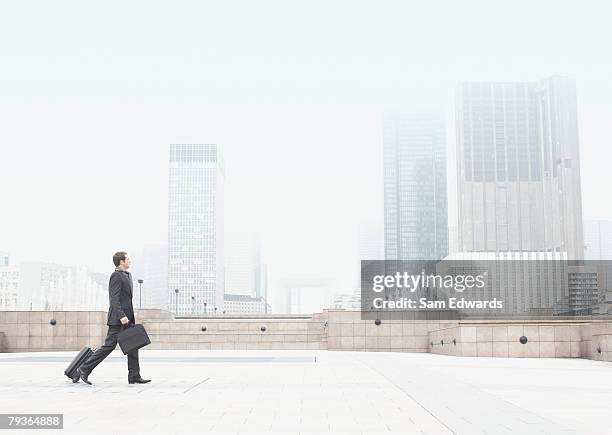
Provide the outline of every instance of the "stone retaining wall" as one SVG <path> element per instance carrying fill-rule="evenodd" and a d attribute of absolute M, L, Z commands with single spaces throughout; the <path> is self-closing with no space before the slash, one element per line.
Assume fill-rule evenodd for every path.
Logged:
<path fill-rule="evenodd" d="M 327 348 L 331 350 L 374 351 L 421 352 L 429 352 L 429 333 L 458 323 L 454 321 L 431 320 L 423 321 L 406 319 L 402 320 L 390 319 L 382 319 L 380 325 L 376 325 L 372 320 L 365 321 L 361 319 L 361 313 L 357 311 L 327 311 L 329 324 L 327 340 Z"/>
<path fill-rule="evenodd" d="M 145 326 L 153 343 L 147 349 L 323 349 L 341 351 L 377 351 L 422 352 L 459 356 L 504 357 L 580 357 L 612 362 L 612 321 L 505 321 L 400 320 L 383 318 L 378 326 L 373 320 L 362 320 L 360 311 L 329 310 L 309 316 L 224 316 L 201 318 L 176 318 L 170 313 L 159 310 L 141 310 L 136 313 L 136 320 Z M 0 311 L 0 352 L 13 352 L 77 350 L 86 345 L 96 348 L 102 344 L 107 331 L 106 312 L 88 312 Z M 528 337 L 524 345 L 519 340 L 521 336 Z"/>
<path fill-rule="evenodd" d="M 321 313 L 305 318 L 277 317 L 255 318 L 229 318 L 215 317 L 192 319 L 187 318 L 179 319 L 166 318 L 158 313 L 150 313 L 142 322 L 150 337 L 152 342 L 149 349 L 204 349 L 326 349 L 327 335 L 325 319 Z"/>
<path fill-rule="evenodd" d="M 612 362 L 612 322 L 593 322 L 593 323 L 585 325 L 581 328 L 582 347 L 581 348 L 581 357 L 596 360 L 607 361 Z"/>
<path fill-rule="evenodd" d="M 430 335 L 431 353 L 460 356 L 501 357 L 581 357 L 581 325 L 560 322 L 542 323 L 497 322 L 481 323 L 461 323 L 457 327 L 433 331 Z M 520 341 L 520 337 L 526 337 L 527 341 L 523 345 Z"/>
<path fill-rule="evenodd" d="M 0 332 L 4 333 L 4 352 L 18 352 L 64 350 L 77 350 L 86 345 L 97 347 L 102 343 L 107 331 L 106 320 L 108 315 L 103 312 L 88 312 L 66 311 L 55 312 L 49 311 L 0 311 Z M 55 326 L 50 323 L 55 320 Z"/>
<path fill-rule="evenodd" d="M 529 321 L 484 322 L 461 322 L 456 326 L 430 332 L 430 349 L 431 353 L 458 356 L 499 357 L 568 358 L 585 358 L 612 362 L 612 322 L 606 321 L 585 322 L 581 321 L 560 321 L 541 322 Z M 524 337 L 528 340 L 521 344 L 520 337 Z"/>

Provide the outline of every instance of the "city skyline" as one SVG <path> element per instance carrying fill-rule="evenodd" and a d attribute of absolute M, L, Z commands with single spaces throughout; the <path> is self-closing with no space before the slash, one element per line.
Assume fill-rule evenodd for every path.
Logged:
<path fill-rule="evenodd" d="M 370 223 L 374 222 L 374 227 L 378 224 L 381 231 L 382 231 L 382 219 L 379 219 L 377 211 L 373 213 L 360 216 L 352 223 L 357 227 L 363 223 L 361 219 L 370 221 Z M 451 198 L 453 189 L 453 180 L 449 178 L 452 176 L 447 174 L 449 188 L 448 209 L 448 215 L 449 217 L 453 215 L 453 199 Z M 333 284 L 335 294 L 344 294 L 351 293 L 355 287 L 351 284 L 346 284 L 343 286 Z M 270 302 L 274 305 L 279 303 L 278 300 L 280 300 L 280 306 L 283 306 L 282 299 L 284 297 L 279 295 L 273 290 L 270 296 Z M 353 255 L 359 255 L 359 237 L 358 233 L 359 229 L 357 228 L 353 234 L 355 246 Z M 348 277 L 347 282 L 354 278 L 356 275 L 349 268 L 345 268 L 345 275 Z M 446 151 L 450 154 L 452 154 L 452 148 L 454 144 L 450 143 L 449 144 L 448 135 L 444 141 L 446 145 Z M 276 280 L 277 288 L 278 286 L 279 279 L 287 280 L 285 276 L 272 274 L 273 280 Z M 379 181 L 382 186 L 382 173 L 379 173 Z M 455 168 L 449 168 L 448 174 L 452 174 Z M 449 220 L 448 227 L 453 227 L 452 220 Z M 381 139 L 380 143 L 381 149 L 385 141 Z M 142 252 L 136 251 L 136 259 L 140 253 Z M 327 276 L 322 276 L 321 278 L 329 279 L 329 275 Z M 257 196 L 251 199 L 257 202 Z M 272 270 L 278 271 L 278 268 L 273 267 Z M 381 116 L 381 123 L 384 118 L 385 117 Z M 358 264 L 357 260 L 353 265 Z M 455 127 L 455 123 L 453 122 L 453 127 Z M 354 257 L 358 260 L 360 257 Z M 299 280 L 300 276 L 295 278 Z M 370 166 L 373 167 L 373 166 L 370 162 Z M 383 124 L 381 124 L 381 130 L 382 128 Z M 449 155 L 449 161 L 451 158 Z"/>
<path fill-rule="evenodd" d="M 377 200 L 376 197 L 380 194 L 377 194 L 378 186 L 375 184 L 379 182 L 377 180 L 380 175 L 375 168 L 373 173 L 368 176 L 367 182 L 362 181 L 356 181 L 355 190 L 364 185 L 364 190 L 367 194 L 369 199 L 366 205 L 371 205 L 371 207 L 363 207 L 360 209 L 365 211 L 357 215 L 357 219 L 363 218 L 363 220 L 383 220 L 377 214 L 375 205 Z M 273 225 L 267 225 L 263 225 L 264 230 L 262 232 L 267 245 L 272 246 L 271 252 L 273 253 L 271 262 L 269 262 L 276 271 L 282 270 L 287 275 L 291 275 L 299 277 L 301 275 L 301 271 L 296 272 L 291 270 L 291 266 L 287 267 L 281 262 L 279 267 L 274 267 L 278 258 L 279 238 L 283 241 L 282 247 L 287 248 L 284 242 L 287 238 L 286 233 L 281 236 L 275 234 L 271 234 L 271 228 Z M 143 200 L 149 203 L 153 201 L 162 202 L 163 204 L 162 192 L 166 189 L 158 184 L 159 188 L 156 193 L 155 190 L 150 188 L 156 185 L 154 182 L 153 186 L 145 188 L 137 188 L 139 196 L 144 193 L 145 197 L 141 199 L 135 198 L 136 202 L 140 205 L 144 204 Z M 453 172 L 455 169 L 449 167 L 448 179 L 449 189 L 449 225 L 452 226 L 452 221 L 457 218 L 453 215 L 455 207 L 452 205 L 457 202 L 453 194 L 456 189 L 453 180 L 454 175 Z M 249 225 L 248 230 L 254 230 L 262 228 L 259 224 L 263 223 L 261 216 L 261 211 L 256 208 L 251 209 L 255 211 L 254 220 Z M 137 227 L 133 226 L 136 222 L 134 221 L 130 229 L 134 229 L 136 234 L 141 234 L 140 236 L 145 244 L 155 243 L 156 242 L 155 238 L 149 236 L 153 233 L 143 234 L 140 229 L 141 226 Z M 373 149 L 366 153 L 367 157 L 362 164 L 363 165 L 367 164 L 368 168 L 367 171 L 372 172 L 373 165 L 369 161 L 380 159 L 375 150 Z M 228 225 L 232 230 L 240 229 L 240 230 L 244 229 L 241 223 L 237 223 L 236 213 L 231 209 Z M 450 134 L 447 133 L 447 138 L 446 143 L 449 156 L 449 162 L 453 161 L 452 155 L 454 155 L 454 138 L 452 133 Z M 378 119 L 382 121 L 382 117 L 376 113 L 372 113 L 367 115 L 362 114 L 358 114 L 352 119 L 369 120 L 368 122 L 376 121 Z M 351 238 L 355 239 L 356 228 L 351 229 L 349 224 L 349 228 L 352 232 L 351 234 L 347 234 L 349 239 L 345 239 L 345 243 L 342 245 L 349 246 L 353 243 L 353 246 L 350 251 L 355 252 L 357 251 L 354 240 L 349 240 Z M 101 248 L 98 253 L 97 251 L 94 257 L 101 259 L 95 261 L 96 264 L 110 264 L 107 258 L 108 256 L 108 250 L 105 256 Z M 10 249 L 11 245 L 4 248 L 16 253 L 12 256 L 18 260 L 22 259 L 26 256 L 23 255 L 19 246 L 15 249 Z M 245 169 L 244 163 L 239 160 L 231 159 L 230 161 L 233 168 L 229 169 L 235 172 L 233 169 Z M 346 272 L 342 275 L 350 275 L 352 267 L 357 259 L 357 257 L 353 257 L 356 259 L 347 261 L 347 265 L 343 268 Z M 30 255 L 30 258 L 25 258 L 34 260 L 39 259 L 49 261 L 52 257 L 49 255 Z M 376 137 L 372 137 L 372 144 L 378 143 L 377 146 L 381 146 L 382 140 L 379 131 Z M 128 244 L 127 249 L 135 252 L 141 250 L 141 247 L 137 244 Z M 147 221 L 151 222 L 160 221 L 159 217 L 149 214 L 147 217 Z M 108 266 L 90 266 L 90 268 L 99 271 L 103 271 L 108 270 Z M 257 196 L 253 196 L 250 191 L 248 191 L 250 198 L 246 200 L 251 207 L 254 203 L 253 202 Z M 589 196 L 588 192 L 593 191 L 593 183 L 585 185 L 588 187 L 583 186 L 583 190 L 587 190 L 587 197 Z M 342 291 L 350 291 L 349 289 L 353 288 L 353 284 L 344 284 Z M 117 244 L 107 244 L 109 252 L 117 249 Z M 282 174 L 290 179 L 296 175 L 288 172 Z M 128 235 L 127 231 L 122 237 L 127 239 L 134 238 L 133 234 Z M 156 177 L 156 182 L 163 179 L 163 172 Z M 245 199 L 244 192 L 238 195 L 240 201 Z M 153 148 L 152 150 L 158 149 L 157 154 L 159 155 L 163 155 L 163 151 L 158 148 Z M 258 194 L 260 198 L 264 196 L 261 192 L 265 192 L 265 189 L 260 189 Z M 131 176 L 130 181 L 138 183 L 138 179 Z M 321 225 L 328 225 L 334 222 L 325 222 L 321 221 Z M 274 226 L 275 227 L 283 228 L 283 225 L 277 225 L 278 222 L 274 222 Z M 344 254 L 351 255 L 348 249 L 343 250 Z M 365 173 L 366 169 L 362 169 L 359 171 L 360 175 Z M 156 153 L 151 153 L 148 158 L 154 158 Z M 326 243 L 335 243 L 328 237 Z M 163 243 L 166 241 L 160 236 L 159 242 Z M 85 260 L 83 264 L 91 264 L 91 261 Z M 287 276 L 282 276 L 274 279 L 283 279 Z M 581 95 L 578 95 L 579 105 L 581 100 Z M 335 271 L 326 271 L 327 274 L 336 272 Z M 600 202 L 597 203 L 605 206 L 605 202 Z M 123 230 L 119 229 L 117 233 L 121 234 Z M 587 174 L 592 175 L 592 171 L 587 171 Z M 586 203 L 593 202 L 591 198 L 590 202 L 587 198 Z M 82 225 L 90 225 L 86 222 L 83 222 Z M 257 180 L 257 176 L 253 173 L 252 174 L 256 178 L 253 180 Z M 234 185 L 233 193 L 235 193 L 236 186 Z M 42 246 L 38 244 L 37 249 L 40 249 Z M 356 227 L 359 223 L 353 221 Z M 253 154 L 249 153 L 249 157 L 253 157 Z M 145 227 L 151 224 L 149 223 L 145 223 Z M 129 203 L 134 203 L 133 198 Z M 77 231 L 83 231 L 78 228 L 76 227 Z M 590 214 L 585 214 L 586 219 L 589 215 Z M 585 130 L 581 127 L 580 132 Z M 235 182 L 235 176 L 233 180 L 231 183 Z M 272 240 L 270 240 L 270 235 L 272 235 Z M 322 201 L 326 200 L 323 196 Z M 261 208 L 265 211 L 266 207 Z M 81 214 L 83 212 L 79 212 L 77 215 Z M 374 125 L 382 125 L 374 123 Z M 452 130 L 452 126 L 448 128 Z M 354 212 L 352 216 L 356 216 Z M 593 216 L 592 212 L 589 216 Z M 602 218 L 606 218 L 605 214 Z M 292 264 L 296 264 L 296 262 L 292 262 Z M 348 263 L 352 263 L 349 267 Z M 335 255 L 336 259 L 339 256 Z M 137 213 L 136 209 L 133 210 Z M 120 245 L 122 249 L 124 247 Z M 354 221 L 355 217 L 352 218 Z"/>
<path fill-rule="evenodd" d="M 118 32 L 102 38 L 103 27 L 82 27 L 82 38 L 75 39 L 70 29 L 76 23 L 52 8 L 42 7 L 49 19 L 36 22 L 49 36 L 42 42 L 27 35 L 5 50 L 0 71 L 0 107 L 5 119 L 1 133 L 0 184 L 3 188 L 3 207 L 0 216 L 0 249 L 9 251 L 16 262 L 33 260 L 86 265 L 93 270 L 107 274 L 113 268 L 109 255 L 120 249 L 133 253 L 137 261 L 145 245 L 167 243 L 167 143 L 222 142 L 227 162 L 226 232 L 259 232 L 265 245 L 271 293 L 287 279 L 299 279 L 307 274 L 330 280 L 340 293 L 352 293 L 358 269 L 358 233 L 361 222 L 382 222 L 382 114 L 388 110 L 442 110 L 447 127 L 448 193 L 449 227 L 457 226 L 454 108 L 454 89 L 461 82 L 535 81 L 554 74 L 576 78 L 584 219 L 612 220 L 612 203 L 606 200 L 607 161 L 611 160 L 609 118 L 612 108 L 612 90 L 608 84 L 612 60 L 607 56 L 605 15 L 581 11 L 567 5 L 519 2 L 505 12 L 507 20 L 499 21 L 488 3 L 446 4 L 447 15 L 428 4 L 385 5 L 372 9 L 356 4 L 351 6 L 353 18 L 339 35 L 335 22 L 344 21 L 345 8 L 316 2 L 298 16 L 284 9 L 292 21 L 282 23 L 249 4 L 243 4 L 253 19 L 232 21 L 235 26 L 196 26 L 198 13 L 232 16 L 235 10 L 221 4 L 195 10 L 189 27 L 168 19 L 174 13 L 150 7 L 150 20 L 137 36 L 127 21 L 117 22 Z M 0 31 L 8 39 L 22 31 L 10 20 Z M 30 17 L 28 10 L 18 5 L 10 16 Z M 319 32 L 312 36 L 307 22 L 319 23 Z M 111 211 L 117 206 L 127 211 L 121 220 Z M 235 36 L 244 32 L 252 35 L 247 43 Z M 424 17 L 405 26 L 405 17 Z M 515 32 L 515 22 L 524 23 L 523 32 Z M 541 20 L 554 9 L 555 20 Z M 113 52 L 112 60 L 99 54 Z"/>
<path fill-rule="evenodd" d="M 350 4 L 351 20 L 346 19 L 348 4 L 314 1 L 301 11 L 279 5 L 274 14 L 247 2 L 239 2 L 241 14 L 230 4 L 196 4 L 189 13 L 147 4 L 147 18 L 136 31 L 131 16 L 142 16 L 141 4 L 123 5 L 125 13 L 118 17 L 109 10 L 95 11 L 89 6 L 73 10 L 70 16 L 50 4 L 38 4 L 40 14 L 33 16 L 27 4 L 2 5 L 6 21 L 0 30 L 4 40 L 16 40 L 3 48 L 0 64 L 0 110 L 3 115 L 0 160 L 2 211 L 0 218 L 0 249 L 9 251 L 16 262 L 31 260 L 87 264 L 92 270 L 107 273 L 114 268 L 109 257 L 119 248 L 137 254 L 148 244 L 166 243 L 166 148 L 168 143 L 222 142 L 227 159 L 226 224 L 227 232 L 258 231 L 265 243 L 271 291 L 285 279 L 312 274 L 336 280 L 334 286 L 349 294 L 355 285 L 358 221 L 381 221 L 382 114 L 386 109 L 436 108 L 446 113 L 448 163 L 449 225 L 456 225 L 455 146 L 453 118 L 455 86 L 464 81 L 535 81 L 551 75 L 575 76 L 577 89 L 584 219 L 612 220 L 612 202 L 605 201 L 612 134 L 609 129 L 612 98 L 609 76 L 612 64 L 605 41 L 611 39 L 605 6 L 577 8 L 569 3 L 517 1 L 502 12 L 487 1 L 428 3 Z M 31 22 L 45 38 L 23 31 L 23 21 Z M 115 206 L 127 211 L 121 220 L 112 211 Z M 117 31 L 108 33 L 107 22 L 113 22 Z M 201 17 L 216 17 L 202 27 Z"/>

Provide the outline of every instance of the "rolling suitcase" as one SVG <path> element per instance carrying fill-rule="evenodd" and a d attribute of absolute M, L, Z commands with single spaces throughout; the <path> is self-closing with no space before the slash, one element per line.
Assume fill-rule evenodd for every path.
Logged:
<path fill-rule="evenodd" d="M 73 378 L 76 374 L 76 371 L 89 356 L 93 354 L 93 350 L 89 347 L 85 345 L 69 365 L 64 372 L 65 375 L 70 378 L 74 382 Z"/>
<path fill-rule="evenodd" d="M 126 354 L 134 350 L 139 349 L 151 343 L 147 333 L 142 324 L 129 324 L 130 326 L 124 327 L 118 335 L 118 342 L 123 353 Z"/>

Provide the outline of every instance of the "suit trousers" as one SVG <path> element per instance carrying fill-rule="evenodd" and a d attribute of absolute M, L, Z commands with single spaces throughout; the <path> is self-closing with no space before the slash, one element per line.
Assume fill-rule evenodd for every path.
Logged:
<path fill-rule="evenodd" d="M 122 325 L 110 325 L 104 344 L 99 348 L 80 366 L 80 370 L 85 374 L 88 374 L 112 352 L 116 348 L 118 341 L 118 334 L 123 329 Z M 137 349 L 127 354 L 128 366 L 128 380 L 138 379 L 140 376 L 138 349 Z"/>

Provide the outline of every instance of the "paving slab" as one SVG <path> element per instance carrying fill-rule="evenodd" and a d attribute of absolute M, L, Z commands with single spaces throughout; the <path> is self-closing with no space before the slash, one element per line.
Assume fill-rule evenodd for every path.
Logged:
<path fill-rule="evenodd" d="M 177 351 L 142 350 L 140 354 L 141 374 L 154 380 L 150 384 L 132 385 L 127 384 L 127 360 L 118 350 L 114 352 L 94 370 L 90 377 L 93 386 L 72 382 L 62 373 L 76 352 L 0 353 L 0 413 L 60 413 L 64 415 L 64 428 L 57 433 L 93 434 L 168 434 L 213 433 L 253 434 L 257 433 L 308 434 L 510 434 L 612 434 L 606 419 L 612 404 L 612 364 L 578 359 L 459 358 L 439 355 L 380 352 L 286 351 Z M 7 433 L 42 433 L 38 430 L 0 430 L 0 435 Z"/>

